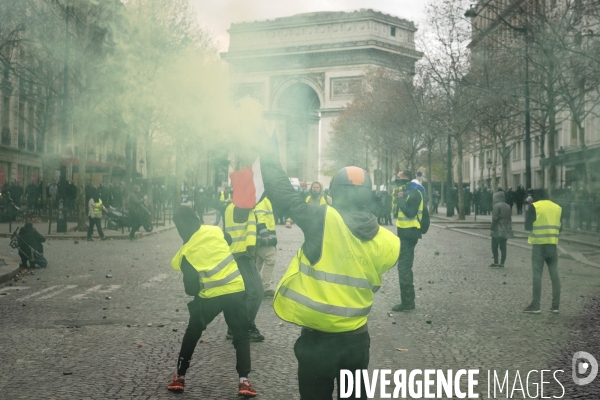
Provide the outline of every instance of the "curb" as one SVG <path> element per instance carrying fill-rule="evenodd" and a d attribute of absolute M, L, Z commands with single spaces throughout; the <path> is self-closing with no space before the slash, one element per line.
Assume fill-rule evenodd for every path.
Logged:
<path fill-rule="evenodd" d="M 18 260 L 8 257 L 3 257 L 7 265 L 0 266 L 0 284 L 7 282 L 14 278 L 18 273 L 20 269 Z"/>
<path fill-rule="evenodd" d="M 86 240 L 87 237 L 86 234 L 77 235 L 71 234 L 65 234 L 63 235 L 57 234 L 44 235 L 47 240 L 62 240 L 66 239 L 71 240 Z M 174 224 L 172 226 L 150 232 L 137 232 L 136 237 L 143 237 L 164 232 L 169 231 L 176 228 Z M 129 236 L 126 234 L 120 234 L 117 236 L 105 235 L 106 239 L 119 240 L 128 240 Z M 0 238 L 12 238 L 12 233 L 0 233 Z"/>

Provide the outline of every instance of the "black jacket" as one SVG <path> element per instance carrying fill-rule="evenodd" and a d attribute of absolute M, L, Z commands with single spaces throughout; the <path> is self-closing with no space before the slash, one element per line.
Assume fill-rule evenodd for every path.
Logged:
<path fill-rule="evenodd" d="M 319 260 L 322 252 L 322 248 L 326 211 L 329 206 L 319 206 L 306 203 L 294 189 L 279 162 L 267 157 L 261 157 L 261 171 L 266 193 L 272 204 L 274 209 L 290 217 L 304 233 L 305 240 L 302 246 L 303 251 L 308 260 L 313 264 Z M 376 217 L 367 211 L 355 211 L 351 212 L 338 210 L 347 226 L 356 237 L 362 240 L 372 240 L 378 232 L 379 228 Z"/>

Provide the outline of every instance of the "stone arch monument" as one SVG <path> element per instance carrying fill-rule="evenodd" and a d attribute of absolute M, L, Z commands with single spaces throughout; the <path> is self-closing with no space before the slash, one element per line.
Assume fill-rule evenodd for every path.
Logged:
<path fill-rule="evenodd" d="M 289 176 L 308 182 L 320 181 L 328 185 L 330 178 L 327 173 L 327 148 L 333 123 L 345 106 L 352 100 L 350 89 L 369 68 L 385 68 L 413 76 L 415 62 L 421 57 L 421 53 L 415 50 L 414 35 L 416 28 L 412 22 L 375 11 L 362 9 L 354 12 L 322 12 L 303 14 L 266 21 L 249 22 L 232 24 L 229 30 L 230 42 L 228 52 L 222 54 L 222 58 L 229 63 L 234 73 L 236 95 L 256 98 L 263 106 L 267 131 L 278 135 L 282 163 Z"/>

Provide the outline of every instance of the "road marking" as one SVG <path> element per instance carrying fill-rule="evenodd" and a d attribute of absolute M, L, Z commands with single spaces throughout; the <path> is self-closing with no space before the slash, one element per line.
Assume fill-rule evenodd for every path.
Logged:
<path fill-rule="evenodd" d="M 18 299 L 18 301 L 24 300 L 40 295 L 49 292 L 61 286 L 50 286 L 40 291 L 33 293 L 22 298 Z"/>
<path fill-rule="evenodd" d="M 77 285 L 68 285 L 51 293 L 47 295 L 38 298 L 35 300 L 41 300 L 48 299 L 55 296 L 56 295 L 68 290 L 73 289 L 77 287 Z"/>
<path fill-rule="evenodd" d="M 159 275 L 158 275 L 150 279 L 146 282 L 141 285 L 142 287 L 146 288 L 150 287 L 155 283 L 157 283 L 166 280 L 169 276 L 168 274 L 164 273 Z"/>
<path fill-rule="evenodd" d="M 13 290 L 11 291 L 16 291 L 29 289 L 29 287 L 5 287 L 0 289 L 0 293 L 4 293 Z"/>
<path fill-rule="evenodd" d="M 109 293 L 120 288 L 122 286 L 120 285 L 109 285 L 107 289 L 101 290 L 103 286 L 104 285 L 98 285 L 88 289 L 83 293 L 72 296 L 71 300 L 78 300 L 85 299 L 89 298 L 88 295 L 96 293 Z"/>

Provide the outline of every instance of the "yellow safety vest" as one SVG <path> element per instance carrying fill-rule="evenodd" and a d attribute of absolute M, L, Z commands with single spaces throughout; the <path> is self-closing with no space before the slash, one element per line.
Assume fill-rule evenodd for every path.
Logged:
<path fill-rule="evenodd" d="M 320 205 L 326 205 L 327 203 L 326 197 L 324 194 L 320 197 L 319 204 Z M 307 203 L 311 200 L 311 196 L 310 195 L 306 198 L 305 202 Z"/>
<path fill-rule="evenodd" d="M 248 220 L 242 223 L 238 223 L 234 222 L 234 205 L 230 203 L 225 210 L 224 223 L 224 231 L 230 234 L 232 238 L 232 243 L 230 247 L 232 253 L 242 253 L 246 251 L 247 247 L 256 246 L 257 235 L 256 230 L 256 219 L 254 214 L 251 210 L 248 215 Z"/>
<path fill-rule="evenodd" d="M 225 194 L 225 193 L 226 192 L 222 191 L 220 193 L 220 201 L 226 201 L 226 200 L 231 198 L 231 196 L 228 192 L 227 197 L 226 199 Z"/>
<path fill-rule="evenodd" d="M 220 228 L 215 226 L 203 225 L 181 248 L 171 261 L 171 265 L 173 269 L 180 271 L 183 257 L 198 271 L 202 287 L 198 296 L 202 298 L 210 298 L 232 293 L 244 291 L 244 282 L 237 265 Z"/>
<path fill-rule="evenodd" d="M 366 324 L 375 293 L 382 284 L 382 274 L 394 266 L 400 253 L 400 240 L 387 229 L 380 229 L 373 240 L 363 241 L 354 236 L 344 222 L 341 216 L 334 208 L 327 206 L 325 220 L 321 258 L 312 266 L 300 248 L 278 286 L 274 301 L 274 310 L 281 319 L 302 326 L 325 332 L 346 332 L 358 329 Z"/>
<path fill-rule="evenodd" d="M 421 227 L 420 221 L 423 215 L 423 211 L 424 205 L 423 197 L 420 192 L 417 191 L 420 196 L 421 196 L 421 200 L 419 205 L 418 212 L 416 216 L 412 218 L 407 217 L 398 207 L 398 210 L 396 224 L 397 228 L 415 228 L 420 229 Z M 407 202 L 411 195 L 409 194 L 406 198 Z"/>
<path fill-rule="evenodd" d="M 536 219 L 533 224 L 533 229 L 530 233 L 528 240 L 528 244 L 558 244 L 559 232 L 560 232 L 562 208 L 556 204 L 549 200 L 541 200 L 531 204 L 535 209 L 536 215 Z"/>
<path fill-rule="evenodd" d="M 98 203 L 94 202 L 93 211 L 93 217 L 96 218 L 101 218 L 102 214 L 102 201 L 100 198 Z"/>
<path fill-rule="evenodd" d="M 270 239 L 276 239 L 276 227 L 274 215 L 272 205 L 269 199 L 265 197 L 262 201 L 258 203 L 254 209 L 255 217 L 256 215 L 257 224 L 265 224 L 266 228 L 260 231 L 258 231 L 258 235 L 262 235 L 268 233 Z"/>

